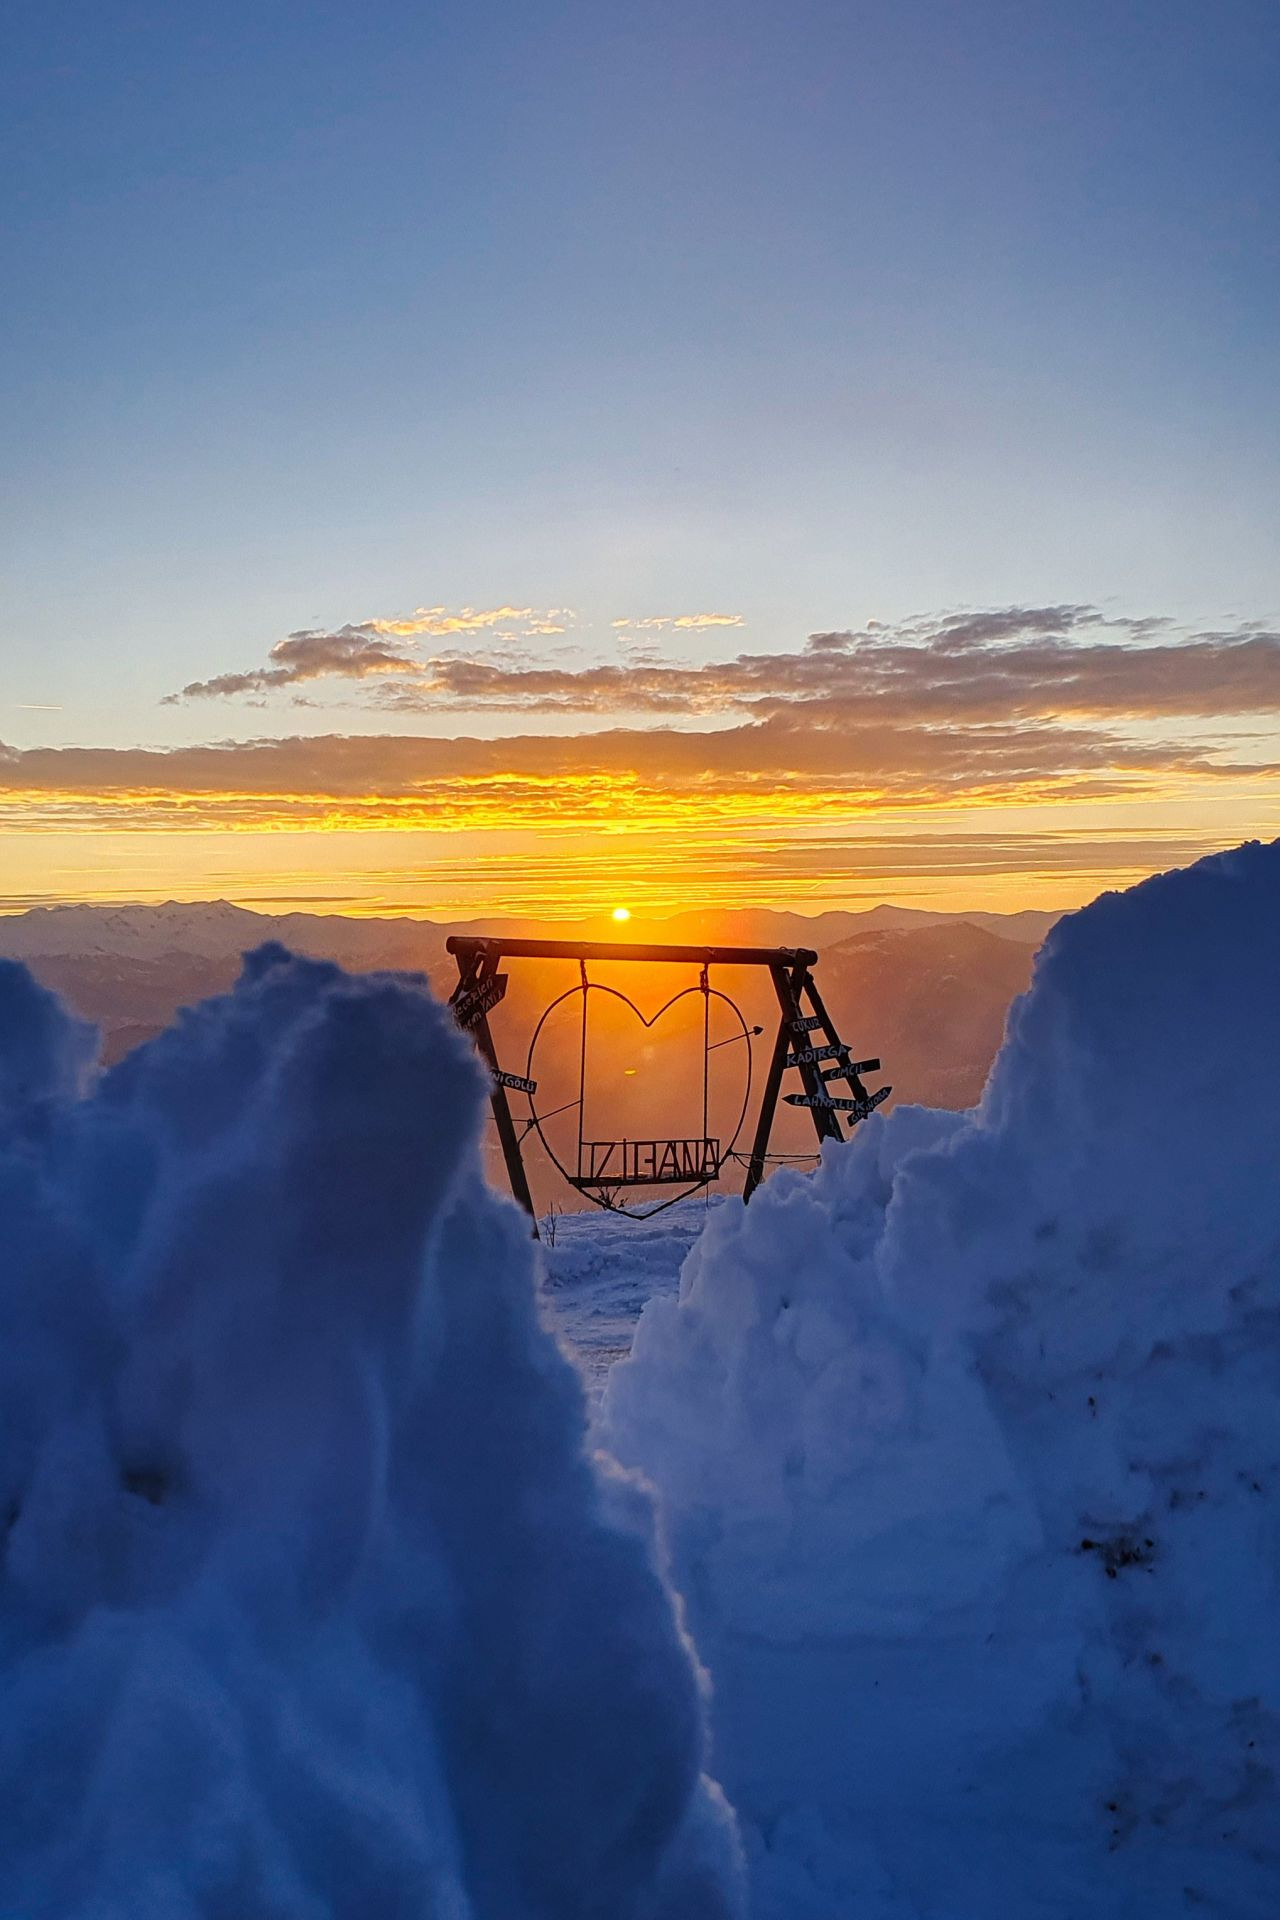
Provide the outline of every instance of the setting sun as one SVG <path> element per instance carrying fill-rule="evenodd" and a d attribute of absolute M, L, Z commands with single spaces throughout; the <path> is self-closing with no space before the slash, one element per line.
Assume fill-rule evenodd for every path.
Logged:
<path fill-rule="evenodd" d="M 612 911 L 612 919 L 616 922 L 622 923 L 627 921 L 631 918 L 630 910 L 624 906 L 617 906 Z"/>

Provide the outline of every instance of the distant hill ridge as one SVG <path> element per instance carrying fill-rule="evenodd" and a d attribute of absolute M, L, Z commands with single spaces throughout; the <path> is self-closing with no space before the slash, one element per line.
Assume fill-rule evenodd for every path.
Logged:
<path fill-rule="evenodd" d="M 522 933 L 564 938 L 650 939 L 675 942 L 711 939 L 720 943 L 829 947 L 861 933 L 968 924 L 1020 945 L 1037 946 L 1059 914 L 1032 909 L 1008 915 L 983 911 L 944 913 L 886 904 L 862 911 L 829 910 L 813 916 L 768 909 L 686 912 L 660 919 L 638 917 L 624 928 L 603 917 L 556 923 L 511 917 L 445 922 L 407 916 L 361 917 L 308 913 L 264 914 L 221 901 L 151 905 L 54 905 L 0 918 L 0 954 L 15 958 L 57 956 L 88 959 L 98 955 L 143 960 L 174 953 L 219 960 L 274 938 L 301 952 L 323 955 L 356 966 L 429 966 L 440 959 L 449 933 Z"/>
<path fill-rule="evenodd" d="M 454 929 L 683 943 L 812 947 L 820 951 L 822 992 L 840 1031 L 884 1060 L 896 1098 L 959 1107 L 976 1099 L 1001 1037 L 1007 1006 L 1028 985 L 1035 947 L 1055 916 L 1044 913 L 950 915 L 888 905 L 861 912 L 829 911 L 812 917 L 764 909 L 635 920 L 621 927 L 608 918 L 557 924 L 494 919 L 448 924 L 404 917 L 363 919 L 311 913 L 268 915 L 220 902 L 150 906 L 56 906 L 0 919 L 0 954 L 26 961 L 40 980 L 101 1028 L 104 1060 L 113 1062 L 168 1024 L 178 1008 L 230 989 L 239 971 L 241 953 L 268 940 L 360 970 L 391 968 L 422 971 L 444 995 L 458 978 L 444 941 Z M 536 963 L 514 977 L 507 1015 L 513 1031 L 525 1032 L 534 1003 L 561 989 Z M 802 1118 L 789 1109 L 780 1122 L 779 1150 L 804 1150 L 810 1143 Z M 768 992 L 753 1018 L 769 1018 Z"/>

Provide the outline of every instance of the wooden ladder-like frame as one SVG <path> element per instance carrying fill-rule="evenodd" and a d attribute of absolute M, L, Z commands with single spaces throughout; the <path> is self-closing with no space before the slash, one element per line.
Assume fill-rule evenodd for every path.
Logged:
<path fill-rule="evenodd" d="M 852 1050 L 841 1041 L 812 976 L 819 955 L 809 949 L 663 945 L 594 941 L 583 942 L 454 935 L 446 943 L 458 966 L 459 979 L 449 1003 L 460 1025 L 470 1032 L 491 1073 L 491 1107 L 513 1195 L 533 1220 L 534 1210 L 522 1153 L 522 1138 L 509 1107 L 508 1089 L 526 1084 L 501 1068 L 488 1017 L 505 993 L 508 976 L 500 970 L 504 961 L 522 959 L 564 959 L 584 965 L 590 960 L 730 966 L 760 966 L 768 968 L 779 1007 L 779 1023 L 769 1062 L 743 1187 L 743 1198 L 748 1201 L 764 1177 L 778 1098 L 810 1110 L 818 1142 L 846 1138 L 842 1115 L 850 1131 L 889 1096 L 889 1086 L 870 1093 L 860 1076 L 879 1071 L 879 1059 L 853 1060 Z M 787 1070 L 798 1070 L 804 1092 L 782 1095 L 782 1080 Z M 844 1081 L 847 1097 L 827 1092 L 832 1081 Z"/>

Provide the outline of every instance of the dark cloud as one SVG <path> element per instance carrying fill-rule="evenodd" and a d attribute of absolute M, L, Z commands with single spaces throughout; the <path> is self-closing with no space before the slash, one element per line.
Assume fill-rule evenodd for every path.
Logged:
<path fill-rule="evenodd" d="M 957 613 L 813 636 L 797 650 L 735 655 L 695 665 L 643 655 L 580 666 L 522 657 L 496 625 L 530 610 L 422 610 L 407 620 L 289 634 L 259 671 L 194 684 L 188 694 L 245 693 L 260 701 L 273 690 L 335 677 L 369 683 L 382 717 L 479 711 L 617 721 L 599 732 L 432 738 L 406 732 L 275 739 L 161 750 L 0 749 L 0 815 L 12 825 L 86 824 L 279 826 L 344 825 L 603 827 L 685 820 L 819 820 L 962 801 L 1096 799 L 1157 790 L 1165 780 L 1273 776 L 1272 726 L 1245 733 L 1248 717 L 1280 714 L 1280 634 L 1260 626 L 1176 636 L 1159 619 L 1113 620 L 1084 603 Z M 481 632 L 503 645 L 484 659 L 469 647 L 425 660 L 410 650 L 427 634 Z"/>
<path fill-rule="evenodd" d="M 521 825 L 617 824 L 695 815 L 709 820 L 772 812 L 782 818 L 852 807 L 865 812 L 963 799 L 1099 797 L 1122 794 L 1172 773 L 1210 778 L 1274 770 L 1174 740 L 1125 738 L 1104 728 L 1019 722 L 964 725 L 883 725 L 873 711 L 844 725 L 813 724 L 795 711 L 724 730 L 616 729 L 595 734 L 436 739 L 399 735 L 301 737 L 169 749 L 0 748 L 0 816 L 11 825 Z"/>
<path fill-rule="evenodd" d="M 1175 637 L 1160 618 L 1110 619 L 1084 603 L 990 610 L 814 634 L 800 649 L 735 655 L 694 665 L 633 653 L 613 663 L 561 664 L 510 654 L 452 651 L 425 659 L 409 653 L 406 641 L 364 627 L 293 634 L 273 648 L 269 666 L 252 673 L 225 675 L 184 689 L 187 697 L 255 694 L 325 678 L 376 682 L 374 705 L 395 712 L 477 711 L 679 719 L 737 714 L 762 721 L 796 716 L 812 727 L 846 728 L 864 721 L 894 727 L 1073 721 L 1211 718 L 1280 711 L 1280 633 L 1255 627 Z"/>
<path fill-rule="evenodd" d="M 433 661 L 418 675 L 381 690 L 380 703 L 401 711 L 472 710 L 685 716 L 738 712 L 764 719 L 794 713 L 813 723 L 839 725 L 874 716 L 883 725 L 969 724 L 1075 718 L 1211 717 L 1280 711 L 1280 634 L 1255 630 L 1157 641 L 1145 622 L 1141 638 L 1090 638 L 1079 610 L 1054 610 L 1056 625 L 1043 613 L 975 617 L 925 634 L 880 629 L 815 635 L 798 651 L 736 656 L 695 666 L 646 660 L 578 668 L 501 664 L 465 657 Z"/>
<path fill-rule="evenodd" d="M 1020 607 L 937 616 L 931 621 L 920 620 L 904 623 L 892 630 L 903 638 L 917 637 L 931 640 L 939 649 L 956 649 L 1037 635 L 1063 637 L 1078 629 L 1107 625 L 1097 608 L 1083 604 L 1071 604 L 1042 608 Z M 846 630 L 810 635 L 810 644 L 823 648 L 847 647 L 890 631 L 874 621 L 862 631 Z"/>
<path fill-rule="evenodd" d="M 349 625 L 336 631 L 296 630 L 271 648 L 268 667 L 237 673 L 226 673 L 205 681 L 188 683 L 179 694 L 168 695 L 164 704 L 175 704 L 184 699 L 242 696 L 305 683 L 331 675 L 356 680 L 375 675 L 416 673 L 421 665 L 409 652 L 405 641 L 373 631 L 372 625 Z"/>
<path fill-rule="evenodd" d="M 169 706 L 185 700 L 258 695 L 328 677 L 361 680 L 376 676 L 422 673 L 423 663 L 411 650 L 421 639 L 497 633 L 505 641 L 562 635 L 573 617 L 566 609 L 539 610 L 505 605 L 490 609 L 425 607 L 403 617 L 366 619 L 334 630 L 308 629 L 294 631 L 271 647 L 266 666 L 193 682 L 161 701 Z M 722 623 L 720 615 L 685 617 L 674 624 Z"/>

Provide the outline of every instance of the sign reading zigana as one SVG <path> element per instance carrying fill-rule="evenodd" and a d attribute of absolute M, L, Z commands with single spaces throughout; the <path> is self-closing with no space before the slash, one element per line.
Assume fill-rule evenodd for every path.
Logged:
<path fill-rule="evenodd" d="M 576 1184 L 633 1186 L 715 1178 L 721 1163 L 719 1139 L 703 1137 L 691 1139 L 594 1141 L 583 1140 Z"/>

